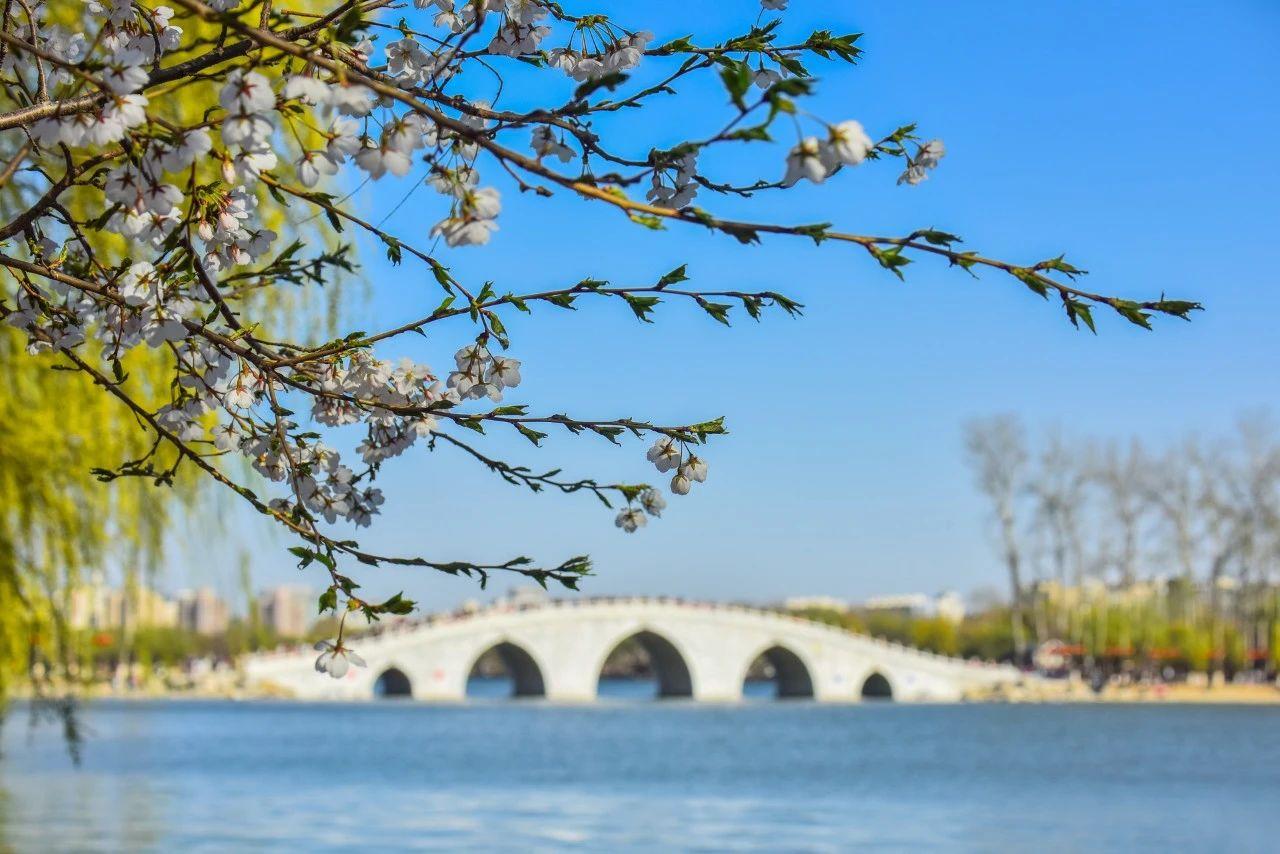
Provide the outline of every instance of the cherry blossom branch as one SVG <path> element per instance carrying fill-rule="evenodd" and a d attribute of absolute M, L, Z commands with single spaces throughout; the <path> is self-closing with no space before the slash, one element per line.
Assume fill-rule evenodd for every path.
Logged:
<path fill-rule="evenodd" d="M 963 249 L 959 237 L 933 228 L 896 236 L 719 216 L 693 203 L 699 195 L 748 197 L 848 175 L 866 161 L 902 160 L 901 184 L 918 185 L 937 168 L 946 148 L 906 125 L 874 141 L 858 121 L 829 122 L 799 105 L 816 85 L 804 63 L 815 57 L 853 64 L 861 56 L 857 34 L 781 38 L 780 0 L 766 0 L 746 32 L 709 46 L 684 37 L 655 47 L 652 34 L 545 0 L 434 0 L 430 14 L 410 12 L 395 26 L 368 16 L 399 6 L 388 0 L 334 2 L 313 10 L 281 11 L 269 0 L 173 0 L 180 13 L 146 0 L 85 6 L 82 33 L 47 24 L 42 0 L 12 0 L 1 20 L 0 185 L 18 201 L 0 229 L 0 264 L 15 284 L 0 290 L 0 319 L 25 335 L 29 352 L 54 351 L 123 403 L 156 441 L 145 456 L 96 473 L 104 480 L 134 476 L 170 484 L 187 461 L 296 535 L 299 565 L 322 564 L 331 578 L 319 607 L 341 615 L 339 636 L 325 647 L 317 667 L 337 677 L 354 656 L 342 641 L 349 613 L 376 619 L 412 609 L 409 599 L 368 602 L 339 562 L 412 565 L 485 579 L 499 571 L 572 587 L 590 568 L 584 556 L 543 568 L 522 557 L 496 565 L 377 555 L 329 531 L 339 520 L 364 528 L 378 513 L 384 497 L 374 484 L 382 466 L 420 441 L 452 445 L 505 481 L 534 491 L 585 492 L 620 506 L 614 524 L 630 533 L 660 515 L 666 501 L 656 487 L 592 478 L 568 479 L 500 459 L 457 434 L 505 427 L 539 445 L 551 427 L 608 438 L 648 437 L 647 458 L 680 496 L 708 476 L 701 447 L 726 431 L 722 418 L 672 426 L 629 417 L 595 419 L 534 413 L 509 398 L 523 380 L 504 318 L 545 304 L 576 310 L 588 296 L 619 300 L 646 323 L 663 300 L 687 300 L 725 325 L 738 308 L 757 320 L 769 306 L 798 315 L 801 305 L 778 291 L 688 286 L 684 264 L 648 284 L 630 287 L 592 278 L 552 289 L 499 293 L 491 282 L 468 289 L 441 260 L 443 251 L 490 243 L 502 208 L 500 193 L 480 180 L 493 168 L 538 198 L 567 193 L 616 210 L 642 228 L 692 224 L 751 245 L 772 234 L 856 246 L 897 277 L 918 257 L 935 256 L 970 273 L 993 269 L 1062 304 L 1070 322 L 1094 328 L 1093 310 L 1103 306 L 1144 327 L 1155 313 L 1187 318 L 1200 304 L 1164 298 L 1132 301 L 1084 289 L 1081 270 L 1060 256 L 1022 265 Z M 272 331 L 257 296 L 280 285 L 316 286 L 355 269 L 348 246 L 310 251 L 298 232 L 313 222 L 323 238 L 352 227 L 379 240 L 393 266 L 408 254 L 424 264 L 445 297 L 430 313 L 373 334 L 357 331 L 317 344 Z M 616 134 L 599 117 L 649 106 L 703 75 L 715 75 L 725 92 L 725 115 L 671 148 L 658 148 L 642 133 Z M 797 133 L 778 177 L 721 179 L 705 164 L 728 145 L 772 143 L 779 124 Z M 379 346 L 407 334 L 442 337 L 464 316 L 471 325 L 449 371 L 378 357 Z M 383 178 L 419 176 L 393 208 L 371 216 L 325 188 L 344 168 L 364 174 L 356 189 Z M 422 185 L 439 192 L 448 210 L 432 228 L 428 250 L 382 226 Z M 515 111 L 503 105 L 509 63 L 575 82 Z M 170 375 L 154 406 L 142 404 L 122 360 L 140 346 Z M 218 464 L 239 454 L 276 495 L 262 499 Z M 329 435 L 358 425 L 364 440 L 346 456 L 325 443 Z M 371 29 L 400 35 L 382 47 L 361 34 Z M 491 86 L 493 104 L 465 95 Z M 630 82 L 639 65 L 655 66 L 653 75 Z M 645 183 L 644 201 L 628 195 Z"/>

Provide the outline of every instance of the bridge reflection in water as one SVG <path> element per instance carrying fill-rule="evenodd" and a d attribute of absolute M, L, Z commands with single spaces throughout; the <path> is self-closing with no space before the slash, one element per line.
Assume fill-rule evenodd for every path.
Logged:
<path fill-rule="evenodd" d="M 507 696 L 577 702 L 620 695 L 717 701 L 764 697 L 844 702 L 878 699 L 945 702 L 1023 678 L 1011 668 L 939 656 L 772 611 L 675 599 L 564 599 L 525 609 L 502 606 L 465 614 L 441 615 L 394 624 L 350 642 L 370 666 L 351 669 L 344 679 L 336 681 L 314 673 L 312 651 L 301 649 L 280 650 L 251 657 L 245 667 L 250 685 L 315 699 L 411 698 L 440 701 Z"/>

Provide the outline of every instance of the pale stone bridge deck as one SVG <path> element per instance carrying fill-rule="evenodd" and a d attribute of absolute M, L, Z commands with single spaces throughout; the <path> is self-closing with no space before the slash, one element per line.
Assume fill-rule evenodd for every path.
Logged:
<path fill-rule="evenodd" d="M 352 668 L 342 681 L 314 672 L 315 653 L 307 649 L 270 652 L 249 657 L 244 667 L 250 687 L 273 688 L 303 699 L 365 699 L 374 697 L 376 683 L 423 701 L 463 700 L 471 670 L 481 655 L 496 648 L 510 672 L 516 694 L 572 702 L 594 700 L 601 670 L 612 650 L 628 639 L 636 639 L 650 655 L 662 696 L 709 701 L 740 700 L 747 668 L 763 653 L 774 667 L 779 696 L 854 703 L 866 696 L 890 694 L 894 700 L 946 702 L 1023 679 L 1015 668 L 937 655 L 781 613 L 742 606 L 694 602 L 665 598 L 558 599 L 533 607 L 496 606 L 465 614 L 439 615 L 387 625 L 379 632 L 350 640 L 350 645 L 369 663 L 367 668 Z"/>

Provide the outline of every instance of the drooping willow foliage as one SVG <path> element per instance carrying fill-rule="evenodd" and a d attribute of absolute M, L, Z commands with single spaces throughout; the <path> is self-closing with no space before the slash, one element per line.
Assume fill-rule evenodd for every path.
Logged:
<path fill-rule="evenodd" d="M 68 368 L 55 353 L 29 353 L 27 336 L 7 324 L 0 324 L 0 721 L 6 701 L 16 693 L 30 694 L 39 702 L 35 710 L 61 713 L 70 735 L 75 733 L 67 694 L 76 687 L 80 636 L 66 625 L 69 592 L 95 569 L 114 568 L 132 582 L 145 575 L 162 572 L 165 548 L 178 517 L 217 499 L 189 469 L 172 469 L 177 457 L 131 412 L 118 406 L 89 375 Z M 335 322 L 343 290 L 340 277 L 333 277 L 324 291 L 312 293 L 298 288 L 261 290 L 249 296 L 264 322 L 284 328 L 326 328 Z M 29 143 L 21 134 L 0 132 L 0 162 L 19 164 L 0 182 L 0 223 L 31 206 L 47 188 L 42 176 L 24 165 L 19 152 Z M 139 347 L 122 356 L 121 368 L 141 400 L 156 407 L 169 398 L 172 375 L 168 359 L 154 351 Z M 58 200 L 73 218 L 91 219 L 101 213 L 101 196 L 94 191 L 74 186 Z M 74 29 L 90 26 L 86 4 L 51 3 L 45 25 Z M 194 101 L 157 99 L 156 114 L 174 122 L 198 121 L 201 109 Z M 81 232 L 86 242 L 102 253 L 128 251 L 120 236 L 93 230 Z M 149 458 L 159 477 L 109 477 L 123 462 Z M 292 228 L 278 210 L 267 212 L 267 221 L 285 234 Z M 311 0 L 304 0 L 295 5 L 305 12 Z M 8 21 L 17 4 L 7 3 Z M 216 28 L 195 23 L 195 30 Z"/>

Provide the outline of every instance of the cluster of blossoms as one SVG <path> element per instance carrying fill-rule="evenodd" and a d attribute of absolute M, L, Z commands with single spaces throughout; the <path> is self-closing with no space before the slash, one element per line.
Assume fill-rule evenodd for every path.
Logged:
<path fill-rule="evenodd" d="M 692 453 L 685 453 L 683 444 L 670 437 L 664 436 L 657 440 L 647 453 L 647 459 L 654 464 L 659 472 L 676 471 L 670 483 L 671 491 L 678 495 L 687 495 L 691 489 L 693 482 L 705 482 L 707 474 L 707 463 Z"/>
<path fill-rule="evenodd" d="M 236 69 L 231 72 L 220 92 L 219 103 L 225 112 L 220 131 L 222 140 L 227 149 L 223 159 L 223 173 L 225 181 L 256 179 L 262 172 L 272 170 L 277 164 L 277 158 L 271 142 L 276 129 L 271 117 L 276 105 L 276 96 L 267 77 L 255 71 Z"/>
<path fill-rule="evenodd" d="M 643 491 L 636 498 L 639 506 L 629 506 L 620 511 L 615 520 L 615 525 L 628 533 L 633 533 L 646 524 L 649 516 L 659 518 L 666 505 L 665 499 L 659 491 L 651 488 Z"/>
<path fill-rule="evenodd" d="M 618 35 L 607 23 L 580 30 L 582 46 L 579 50 L 572 47 L 558 48 L 547 52 L 547 58 L 552 66 L 559 69 L 576 81 L 583 82 L 598 78 L 608 74 L 630 70 L 639 65 L 647 47 L 654 37 L 653 33 L 647 31 Z M 604 45 L 603 49 L 591 49 L 587 46 L 589 41 Z"/>
<path fill-rule="evenodd" d="M 478 399 L 486 397 L 495 402 L 501 401 L 504 389 L 517 387 L 521 383 L 520 362 L 511 358 L 492 355 L 483 345 L 476 343 L 463 348 L 455 354 L 456 369 L 447 378 L 447 395 L 451 395 L 454 402 L 466 399 Z"/>
<path fill-rule="evenodd" d="M 289 485 L 288 495 L 271 501 L 274 510 L 366 525 L 382 503 L 381 492 L 365 483 L 379 467 L 437 429 L 437 410 L 483 399 L 496 401 L 520 382 L 520 363 L 475 343 L 456 353 L 456 368 L 442 381 L 410 359 L 393 366 L 362 347 L 316 364 L 271 373 L 199 335 L 202 327 L 224 310 L 216 281 L 236 268 L 263 262 L 278 236 L 259 220 L 260 182 L 275 182 L 285 138 L 298 143 L 293 169 L 297 184 L 310 191 L 349 163 L 372 180 L 409 175 L 418 156 L 429 166 L 424 182 L 449 199 L 449 212 L 430 231 L 451 246 L 484 245 L 496 229 L 502 201 L 496 188 L 480 187 L 476 162 L 497 116 L 481 99 L 441 106 L 454 119 L 436 121 L 313 59 L 275 69 L 251 61 L 221 74 L 217 108 L 192 127 L 152 121 L 144 91 L 164 54 L 181 46 L 182 34 L 167 6 L 150 9 L 129 0 L 93 0 L 86 9 L 101 20 L 96 37 L 42 26 L 41 48 L 61 61 L 50 77 L 57 86 L 79 85 L 68 66 L 89 61 L 105 96 L 99 108 L 43 117 L 30 130 L 39 147 L 98 148 L 123 141 L 127 153 L 103 170 L 97 183 L 108 205 L 104 228 L 163 256 L 178 242 L 188 248 L 198 267 L 133 259 L 108 280 L 105 301 L 58 282 L 18 292 L 7 322 L 28 332 L 30 350 L 77 347 L 96 324 L 108 359 L 140 344 L 173 351 L 178 375 L 174 399 L 156 413 L 157 424 L 184 442 L 205 442 L 211 414 L 219 413 L 210 441 L 218 452 L 240 452 L 265 479 Z M 487 53 L 504 56 L 536 56 L 551 32 L 545 0 L 416 0 L 417 7 L 434 10 L 433 24 L 458 35 L 497 19 Z M 548 64 L 580 82 L 632 69 L 640 63 L 654 34 L 624 30 L 600 15 L 576 18 L 567 45 L 540 53 Z M 375 42 L 365 37 L 343 50 L 358 70 L 382 74 L 406 93 L 441 88 L 458 74 L 465 56 L 445 38 L 430 49 L 403 25 L 398 38 L 384 45 L 385 64 L 374 66 Z M 851 121 L 831 126 L 827 140 L 805 139 L 789 155 L 786 186 L 804 177 L 819 183 L 843 165 L 859 164 L 874 147 L 859 123 Z M 698 144 L 651 154 L 649 202 L 675 211 L 689 206 L 700 188 Z M 311 420 L 331 429 L 361 423 L 367 432 L 357 451 L 366 469 L 356 474 L 335 451 L 288 419 L 261 417 L 256 408 L 278 409 L 277 396 L 302 390 L 311 395 Z M 706 462 L 665 436 L 648 453 L 660 472 L 672 472 L 671 491 L 681 496 L 706 477 Z M 566 124 L 536 123 L 530 141 L 537 158 L 569 163 L 580 154 L 567 143 Z M 618 527 L 633 532 L 666 505 L 660 493 L 647 488 L 617 518 Z M 93 265 L 74 240 L 53 241 L 37 223 L 40 254 L 86 270 Z M 936 165 L 942 144 L 934 142 L 908 164 L 911 177 Z M 780 62 L 777 71 L 758 65 L 753 82 L 765 90 L 787 73 Z M 195 174 L 212 159 L 223 181 L 198 185 Z M 235 9 L 239 0 L 211 0 L 217 11 Z M 761 0 L 765 10 L 784 10 L 786 0 Z M 21 74 L 10 52 L 5 68 Z"/>
<path fill-rule="evenodd" d="M 103 76 L 103 82 L 112 93 L 100 109 L 67 115 L 56 115 L 38 120 L 30 130 L 31 138 L 41 147 L 64 145 L 72 149 L 104 146 L 121 141 L 128 132 L 145 123 L 148 98 L 138 92 L 149 78 L 145 67 L 150 61 L 141 50 L 126 46 L 115 50 Z M 82 62 L 87 45 L 83 34 L 68 38 L 56 27 L 50 29 L 46 44 L 66 63 Z M 61 75 L 57 81 L 65 86 L 72 81 Z M 19 73 L 23 70 L 15 65 L 8 69 Z M 13 63 L 16 59 L 11 53 L 6 62 Z"/>
<path fill-rule="evenodd" d="M 425 49 L 415 38 L 406 35 L 399 40 L 389 43 L 386 47 L 386 73 L 397 80 L 402 87 L 407 88 L 417 85 L 431 85 L 437 82 L 445 82 L 453 76 L 455 68 L 450 62 L 450 55 L 444 51 L 432 51 Z M 371 52 L 373 44 L 369 43 L 367 50 Z"/>
<path fill-rule="evenodd" d="M 442 236 L 450 247 L 487 244 L 492 233 L 498 229 L 496 218 L 501 209 L 500 193 L 494 188 L 474 188 L 469 182 L 474 181 L 475 171 L 469 168 L 462 170 L 448 170 L 433 175 L 431 181 L 441 192 L 452 196 L 454 200 L 450 215 L 435 225 L 430 233 Z"/>
<path fill-rule="evenodd" d="M 28 333 L 28 351 L 78 348 L 96 326 L 104 343 L 103 357 L 113 359 L 139 344 L 173 351 L 178 376 L 173 400 L 155 411 L 156 424 L 183 443 L 210 442 L 218 452 L 240 452 L 266 480 L 289 485 L 288 495 L 268 502 L 283 515 L 305 510 L 331 523 L 339 519 L 366 526 L 384 500 L 380 490 L 363 483 L 381 462 L 401 454 L 438 425 L 430 409 L 486 398 L 495 401 L 520 383 L 520 363 L 474 343 L 455 354 L 457 368 L 441 383 L 428 368 L 405 359 L 396 367 L 362 349 L 276 379 L 199 335 L 202 324 L 216 314 L 217 300 L 193 273 L 141 259 L 127 265 L 105 285 L 105 300 L 58 281 L 17 290 L 6 322 Z M 374 179 L 408 174 L 416 150 L 436 149 L 427 183 L 452 199 L 450 215 L 433 228 L 451 245 L 487 243 L 501 206 L 497 190 L 477 187 L 476 142 L 461 134 L 442 130 L 418 112 L 386 117 L 375 138 L 362 122 L 380 103 L 370 88 L 309 69 L 273 80 L 259 68 L 231 68 L 218 91 L 221 120 L 187 128 L 164 124 L 128 141 L 129 156 L 104 171 L 98 184 L 107 204 L 105 229 L 159 252 L 181 230 L 209 283 L 233 267 L 261 262 L 277 235 L 258 222 L 259 195 L 252 185 L 278 166 L 279 128 L 304 111 L 322 121 L 319 148 L 303 147 L 294 166 L 299 184 L 310 189 L 349 161 Z M 91 44 L 108 53 L 97 72 L 107 96 L 101 109 L 48 116 L 32 124 L 31 138 L 39 147 L 97 148 L 124 140 L 148 123 L 146 87 L 155 61 L 182 41 L 169 8 L 147 9 L 126 0 L 89 4 L 88 11 L 105 19 L 97 41 L 53 27 L 40 28 L 41 47 L 68 65 L 87 60 Z M 290 390 L 312 389 L 311 417 L 318 425 L 337 427 L 363 422 L 368 433 L 357 450 L 366 468 L 360 475 L 342 462 L 340 454 L 287 419 L 263 419 L 255 410 Z M 537 2 L 468 4 L 457 14 L 449 2 L 436 2 L 451 27 L 468 26 L 473 12 L 500 11 L 504 19 L 494 46 L 542 38 L 546 8 Z M 448 73 L 447 60 L 407 36 L 386 46 L 388 73 L 409 87 Z M 37 256 L 83 270 L 93 266 L 77 240 L 51 240 L 37 222 Z M 224 184 L 191 185 L 188 196 L 171 176 L 190 176 L 207 157 L 216 157 Z M 568 148 L 547 135 L 538 142 L 541 151 L 567 160 Z M 70 87 L 77 79 L 58 66 L 49 82 Z M 459 117 L 466 127 L 483 130 L 488 123 L 470 112 Z M 366 38 L 351 53 L 367 63 L 374 45 Z M 5 69 L 22 74 L 9 52 Z"/>
<path fill-rule="evenodd" d="M 945 147 L 942 141 L 935 139 L 921 145 L 915 157 L 910 159 L 907 168 L 899 178 L 897 183 L 904 184 L 917 185 L 928 178 L 928 171 L 937 167 L 941 158 L 945 155 Z"/>
<path fill-rule="evenodd" d="M 650 188 L 646 195 L 648 201 L 659 206 L 678 210 L 687 206 L 698 193 L 696 151 L 691 150 L 682 153 L 661 163 L 654 168 Z"/>
<path fill-rule="evenodd" d="M 15 295 L 15 308 L 6 316 L 6 322 L 27 334 L 27 354 L 34 355 L 55 349 L 79 347 L 85 340 L 85 328 L 92 320 L 98 310 L 97 304 L 82 291 L 59 282 L 49 282 L 43 294 L 19 289 Z M 59 247 L 51 241 L 42 238 L 41 251 L 43 257 L 52 258 L 58 253 Z M 57 307 L 57 312 L 53 313 L 44 310 L 44 304 L 50 303 Z"/>
<path fill-rule="evenodd" d="M 875 145 L 861 124 L 853 119 L 829 126 L 826 140 L 811 136 L 803 139 L 792 148 L 787 157 L 783 186 L 791 187 L 803 178 L 815 183 L 821 183 L 844 166 L 858 166 L 875 149 Z M 926 170 L 936 168 L 946 149 L 941 140 L 932 140 L 920 146 L 916 157 L 908 160 L 908 168 L 897 182 L 915 185 L 926 179 Z"/>
<path fill-rule="evenodd" d="M 549 156 L 553 156 L 563 163 L 567 163 L 575 157 L 575 151 L 564 143 L 563 133 L 559 136 L 548 127 L 540 125 L 533 131 L 531 146 L 539 159 Z"/>
<path fill-rule="evenodd" d="M 501 6 L 502 21 L 488 48 L 489 53 L 512 57 L 536 53 L 541 43 L 551 32 L 550 28 L 539 23 L 547 16 L 548 8 L 536 0 L 489 0 L 489 6 Z"/>
<path fill-rule="evenodd" d="M 782 181 L 782 185 L 790 187 L 803 178 L 819 184 L 844 165 L 855 166 L 861 163 L 874 148 L 874 144 L 859 121 L 849 120 L 829 127 L 829 137 L 824 140 L 812 136 L 804 138 L 789 152 L 786 162 L 786 173 Z"/>
<path fill-rule="evenodd" d="M 647 459 L 654 464 L 658 471 L 663 473 L 674 471 L 670 484 L 671 492 L 677 495 L 688 495 L 694 482 L 705 482 L 708 469 L 707 463 L 695 454 L 685 451 L 684 444 L 668 436 L 663 436 L 657 440 L 647 453 Z M 615 525 L 630 534 L 647 524 L 647 516 L 659 517 L 666 504 L 662 494 L 654 489 L 646 489 L 637 496 L 638 506 L 627 506 L 615 518 Z"/>

